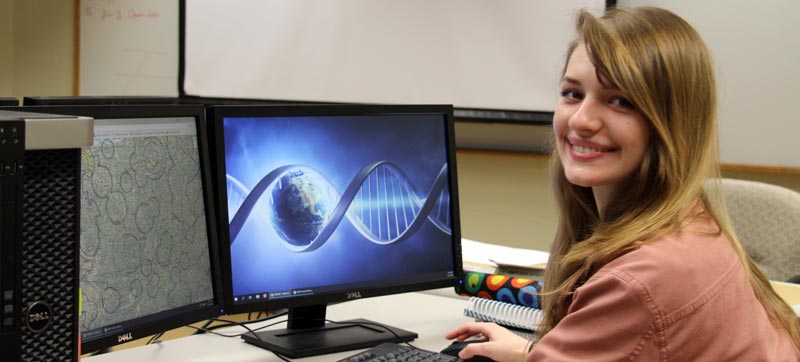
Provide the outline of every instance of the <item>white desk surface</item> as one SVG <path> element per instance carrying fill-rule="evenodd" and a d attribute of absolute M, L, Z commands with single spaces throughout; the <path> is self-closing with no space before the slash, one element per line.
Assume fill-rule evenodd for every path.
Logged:
<path fill-rule="evenodd" d="M 451 288 L 417 293 L 409 293 L 364 299 L 328 306 L 327 318 L 333 320 L 344 320 L 358 318 L 364 318 L 383 323 L 418 333 L 420 338 L 410 343 L 420 348 L 437 351 L 451 343 L 442 337 L 450 330 L 463 323 L 472 320 L 463 316 L 463 310 L 467 303 L 467 299 L 456 295 Z M 211 334 L 200 334 L 169 340 L 158 344 L 142 346 L 84 358 L 87 362 L 126 362 L 130 361 L 167 362 L 197 361 L 202 362 L 229 361 L 233 362 L 268 361 L 280 361 L 274 354 L 258 347 L 247 344 L 239 337 L 227 338 Z M 800 286 L 787 283 L 773 282 L 781 295 L 791 304 L 800 302 Z M 337 361 L 358 352 L 354 350 L 345 352 L 298 359 L 302 361 Z M 232 334 L 245 332 L 242 327 L 231 327 L 217 331 Z M 284 324 L 274 328 L 284 328 Z"/>
<path fill-rule="evenodd" d="M 409 293 L 364 299 L 328 306 L 326 318 L 334 321 L 358 318 L 363 318 L 419 333 L 419 338 L 410 343 L 414 346 L 425 349 L 439 351 L 451 343 L 443 337 L 447 332 L 463 323 L 472 320 L 462 315 L 468 299 L 456 296 L 452 291 L 453 298 L 429 293 Z M 212 362 L 224 361 L 229 362 L 281 361 L 278 357 L 268 351 L 246 343 L 239 337 L 227 338 L 211 334 L 200 334 L 166 341 L 156 344 L 127 349 L 90 357 L 83 357 L 86 362 L 125 362 L 129 361 L 168 362 L 196 361 L 203 362 Z M 298 359 L 300 361 L 334 361 L 345 358 L 358 352 L 354 350 L 345 352 Z M 242 327 L 232 327 L 216 331 L 233 334 L 244 332 Z M 274 328 L 286 328 L 284 323 Z"/>

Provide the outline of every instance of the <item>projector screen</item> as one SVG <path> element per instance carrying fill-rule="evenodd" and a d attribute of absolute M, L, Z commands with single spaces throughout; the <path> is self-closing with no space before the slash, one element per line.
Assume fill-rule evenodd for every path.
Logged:
<path fill-rule="evenodd" d="M 573 0 L 565 1 L 512 0 L 496 1 L 468 0 L 230 0 L 222 2 L 213 0 L 183 1 L 183 40 L 180 90 L 181 96 L 314 102 L 413 104 L 452 104 L 458 109 L 534 112 L 552 112 L 557 99 L 558 83 L 568 42 L 573 39 L 575 14 L 579 8 L 589 8 L 600 14 L 606 7 L 606 0 Z"/>

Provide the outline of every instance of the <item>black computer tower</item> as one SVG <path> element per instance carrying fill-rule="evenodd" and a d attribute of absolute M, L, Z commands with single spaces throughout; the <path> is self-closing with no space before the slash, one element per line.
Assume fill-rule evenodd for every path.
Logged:
<path fill-rule="evenodd" d="M 79 272 L 80 147 L 90 145 L 92 138 L 92 119 L 83 117 L 48 116 L 13 112 L 0 112 L 0 302 L 2 306 L 2 322 L 0 326 L 0 361 L 77 361 L 79 356 L 78 318 Z"/>

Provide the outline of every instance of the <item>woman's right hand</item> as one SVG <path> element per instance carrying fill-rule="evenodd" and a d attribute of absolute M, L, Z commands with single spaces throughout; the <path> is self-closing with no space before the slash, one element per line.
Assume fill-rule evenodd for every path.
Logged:
<path fill-rule="evenodd" d="M 444 338 L 461 341 L 476 335 L 482 335 L 487 341 L 483 343 L 471 343 L 459 352 L 459 358 L 464 359 L 469 359 L 476 355 L 485 356 L 490 358 L 497 362 L 514 361 L 525 361 L 528 351 L 528 347 L 531 342 L 494 323 L 472 322 L 463 325 L 448 333 Z"/>

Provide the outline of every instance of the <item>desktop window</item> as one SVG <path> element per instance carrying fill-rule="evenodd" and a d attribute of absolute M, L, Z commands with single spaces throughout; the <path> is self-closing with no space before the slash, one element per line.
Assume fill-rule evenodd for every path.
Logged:
<path fill-rule="evenodd" d="M 226 117 L 222 120 L 229 242 L 232 301 L 235 306 L 310 297 L 337 292 L 399 287 L 454 278 L 456 272 L 455 247 L 451 204 L 448 149 L 446 122 L 443 114 L 420 114 L 374 115 L 347 115 Z"/>

